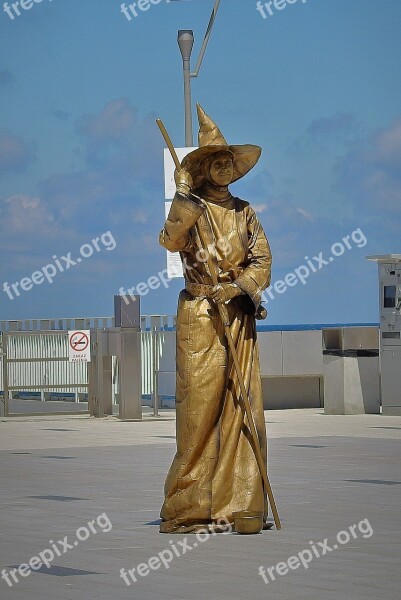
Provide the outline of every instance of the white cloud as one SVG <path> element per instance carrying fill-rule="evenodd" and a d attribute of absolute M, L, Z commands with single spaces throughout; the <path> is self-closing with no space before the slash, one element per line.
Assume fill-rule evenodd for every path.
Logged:
<path fill-rule="evenodd" d="M 0 174 L 13 173 L 23 172 L 31 162 L 35 158 L 33 148 L 26 144 L 22 138 L 8 131 L 0 131 Z"/>
<path fill-rule="evenodd" d="M 79 120 L 78 125 L 78 131 L 86 135 L 91 141 L 108 141 L 119 140 L 131 134 L 137 124 L 137 112 L 136 108 L 129 104 L 128 99 L 115 99 L 107 103 L 98 115 L 92 116 L 86 115 Z"/>
<path fill-rule="evenodd" d="M 296 209 L 299 214 L 309 221 L 312 222 L 314 221 L 314 218 L 312 214 L 305 209 L 297 207 L 299 208 Z"/>
<path fill-rule="evenodd" d="M 335 186 L 359 208 L 363 206 L 365 213 L 369 211 L 374 213 L 388 216 L 401 213 L 401 117 L 392 122 L 388 127 L 377 130 L 368 137 L 355 142 L 351 151 L 346 154 L 336 165 L 337 182 Z"/>
<path fill-rule="evenodd" d="M 268 206 L 266 203 L 255 203 L 257 204 L 252 204 L 252 207 L 256 213 L 261 213 L 267 210 Z"/>
<path fill-rule="evenodd" d="M 22 235 L 33 234 L 38 237 L 47 237 L 56 235 L 58 228 L 55 218 L 49 209 L 40 198 L 22 194 L 18 194 L 4 200 L 0 210 L 1 220 L 1 227 L 4 236 Z"/>

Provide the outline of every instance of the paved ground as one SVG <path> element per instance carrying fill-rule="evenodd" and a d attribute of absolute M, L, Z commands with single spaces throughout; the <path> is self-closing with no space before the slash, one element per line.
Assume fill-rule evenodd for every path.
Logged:
<path fill-rule="evenodd" d="M 218 535 L 202 541 L 193 536 L 168 536 L 157 533 L 164 478 L 174 453 L 174 412 L 162 412 L 163 420 L 125 423 L 112 418 L 97 421 L 86 417 L 53 417 L 0 419 L 0 570 L 5 568 L 5 579 L 0 579 L 1 599 L 28 600 L 114 600 L 136 598 L 143 600 L 227 600 L 231 599 L 330 600 L 400 599 L 401 478 L 400 467 L 401 417 L 365 416 L 324 416 L 319 409 L 266 412 L 269 441 L 269 472 L 283 524 L 282 531 L 273 530 L 254 536 Z M 15 573 L 17 584 L 9 572 L 47 549 L 50 567 L 43 566 L 36 572 Z M 147 563 L 134 572 L 138 581 L 128 587 L 120 575 L 120 569 L 136 569 L 140 563 Z M 258 571 L 263 564 L 266 584 Z M 160 562 L 159 552 L 166 562 L 168 569 Z M 7 586 L 6 577 L 14 586 Z"/>

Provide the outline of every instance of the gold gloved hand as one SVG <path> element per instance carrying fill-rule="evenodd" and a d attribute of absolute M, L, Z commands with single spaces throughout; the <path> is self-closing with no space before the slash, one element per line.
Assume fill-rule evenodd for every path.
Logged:
<path fill-rule="evenodd" d="M 215 286 L 214 287 L 211 294 L 212 299 L 219 303 L 224 303 L 242 294 L 241 288 L 235 284 L 231 283 L 222 283 Z"/>
<path fill-rule="evenodd" d="M 184 169 L 180 169 L 179 171 L 175 170 L 174 176 L 176 187 L 177 192 L 183 195 L 188 196 L 193 186 L 193 181 L 192 177 L 190 173 Z"/>

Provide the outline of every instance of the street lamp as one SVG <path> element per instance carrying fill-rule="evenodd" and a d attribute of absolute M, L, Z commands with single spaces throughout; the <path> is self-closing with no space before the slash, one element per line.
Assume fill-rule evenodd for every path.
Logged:
<path fill-rule="evenodd" d="M 185 143 L 187 147 L 193 147 L 192 117 L 191 94 L 191 77 L 198 77 L 198 76 L 209 39 L 211 34 L 214 23 L 221 0 L 215 0 L 214 6 L 212 12 L 201 49 L 196 66 L 195 71 L 191 74 L 190 67 L 190 59 L 194 42 L 194 35 L 192 30 L 182 30 L 178 31 L 178 41 L 183 61 L 184 89 L 185 113 Z"/>
<path fill-rule="evenodd" d="M 192 147 L 193 143 L 192 124 L 191 88 L 191 84 L 190 80 L 191 76 L 190 65 L 190 59 L 194 42 L 193 30 L 180 30 L 178 33 L 178 43 L 181 53 L 183 61 L 184 91 L 185 113 L 185 143 L 187 147 Z"/>

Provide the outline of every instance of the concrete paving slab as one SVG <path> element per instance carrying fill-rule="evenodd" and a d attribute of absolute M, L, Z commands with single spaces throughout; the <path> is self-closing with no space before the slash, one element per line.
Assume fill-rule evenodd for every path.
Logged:
<path fill-rule="evenodd" d="M 99 420 L 79 416 L 2 419 L 0 423 L 0 572 L 3 568 L 13 584 L 10 588 L 5 579 L 0 579 L 0 597 L 17 599 L 122 600 L 135 597 L 144 600 L 217 600 L 278 598 L 285 600 L 398 599 L 400 578 L 401 493 L 400 458 L 401 418 L 376 415 L 356 416 L 325 416 L 320 409 L 266 412 L 269 441 L 269 473 L 283 525 L 282 531 L 271 530 L 255 536 L 217 535 L 201 541 L 195 536 L 167 536 L 158 533 L 159 510 L 163 499 L 164 478 L 175 451 L 175 414 L 168 410 L 162 415 L 169 420 L 125 423 L 112 418 Z M 10 570 L 47 550 L 54 553 L 50 571 L 45 567 L 24 577 L 15 572 L 18 583 L 13 580 Z M 172 560 L 155 571 L 146 566 L 151 558 L 161 556 Z M 131 577 L 126 584 L 119 571 L 133 569 L 135 581 Z"/>

